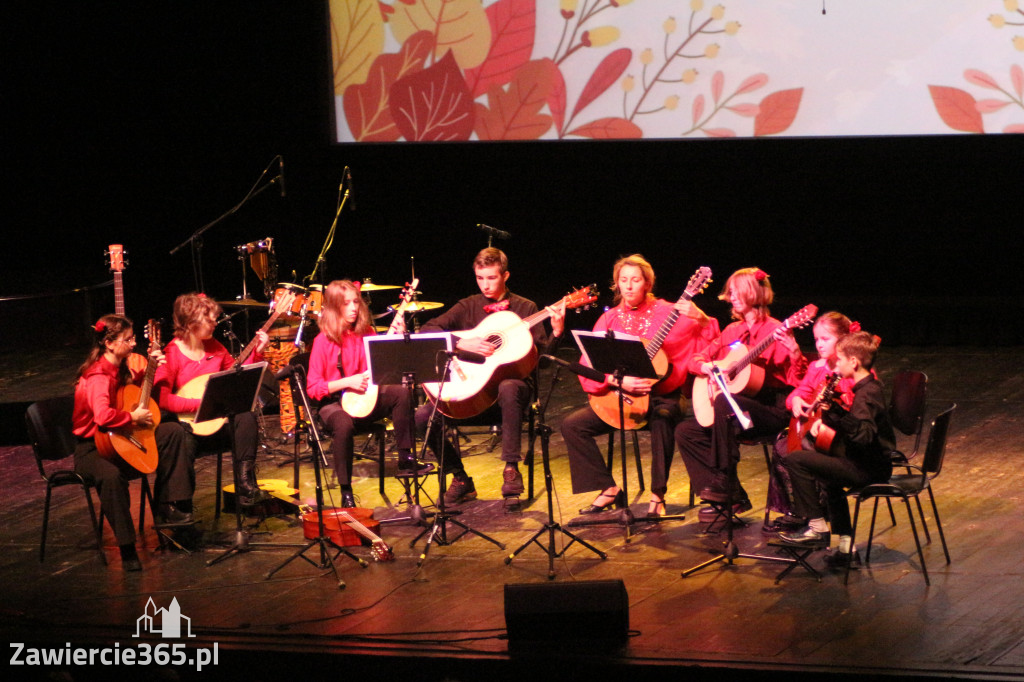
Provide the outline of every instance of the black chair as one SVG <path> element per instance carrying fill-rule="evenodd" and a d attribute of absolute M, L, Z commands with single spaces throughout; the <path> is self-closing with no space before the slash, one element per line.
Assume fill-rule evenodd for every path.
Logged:
<path fill-rule="evenodd" d="M 85 496 L 97 545 L 103 564 L 107 563 L 102 546 L 103 512 L 97 517 L 90 490 L 95 487 L 94 482 L 74 471 L 72 462 L 72 468 L 51 468 L 48 472 L 45 462 L 55 463 L 73 456 L 77 441 L 72 432 L 72 417 L 74 406 L 74 397 L 69 395 L 38 401 L 30 405 L 26 412 L 26 426 L 40 475 L 47 484 L 39 554 L 40 561 L 44 561 L 50 509 L 53 489 L 70 485 L 80 486 Z M 144 516 L 147 499 L 152 510 L 153 500 L 148 478 L 139 473 L 142 489 L 140 497 L 139 528 L 140 538 L 144 533 Z"/>
<path fill-rule="evenodd" d="M 910 463 L 901 465 L 907 473 L 894 474 L 887 483 L 871 484 L 857 491 L 851 545 L 855 546 L 856 533 L 861 501 L 875 499 L 865 556 L 865 563 L 870 563 L 870 554 L 879 499 L 901 498 L 906 507 L 919 559 L 926 584 L 931 585 L 909 498 L 915 499 L 918 512 L 927 540 L 931 541 L 919 495 L 927 490 L 947 563 L 951 563 L 950 557 L 930 481 L 938 476 L 942 469 L 948 433 L 952 415 L 957 406 L 953 404 L 932 421 L 921 467 Z M 848 563 L 844 583 L 848 581 L 849 569 Z"/>
<path fill-rule="evenodd" d="M 914 437 L 913 449 L 909 454 L 897 449 L 892 454 L 893 463 L 902 464 L 917 456 L 922 438 L 925 411 L 928 378 L 925 373 L 913 370 L 905 370 L 895 374 L 888 410 L 889 417 L 895 429 L 907 436 Z"/>

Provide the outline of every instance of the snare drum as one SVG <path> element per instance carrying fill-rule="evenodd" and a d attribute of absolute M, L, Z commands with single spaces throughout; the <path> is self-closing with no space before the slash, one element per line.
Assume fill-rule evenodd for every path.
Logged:
<path fill-rule="evenodd" d="M 306 301 L 309 295 L 309 290 L 301 285 L 289 283 L 278 283 L 277 288 L 274 293 L 274 298 L 275 304 L 289 293 L 295 293 L 295 299 L 291 306 L 290 310 L 282 312 L 282 315 L 287 316 L 290 314 L 298 315 L 301 311 L 302 306 Z"/>
<path fill-rule="evenodd" d="M 309 294 L 307 300 L 307 315 L 316 318 L 320 316 L 323 302 L 323 285 L 319 284 L 312 284 L 309 288 Z"/>

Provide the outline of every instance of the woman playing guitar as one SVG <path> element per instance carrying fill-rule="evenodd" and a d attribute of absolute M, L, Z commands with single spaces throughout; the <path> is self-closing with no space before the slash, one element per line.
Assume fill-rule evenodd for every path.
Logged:
<path fill-rule="evenodd" d="M 728 375 L 732 360 L 723 360 L 734 345 L 756 347 L 765 342 L 770 344 L 752 363 L 763 373 L 763 384 L 755 395 L 743 395 L 737 390 L 731 396 L 742 410 L 748 414 L 754 424 L 741 435 L 751 437 L 776 434 L 788 424 L 785 399 L 806 371 L 806 360 L 787 325 L 783 325 L 768 313 L 774 296 L 768 274 L 758 268 L 743 268 L 730 276 L 719 299 L 730 302 L 735 321 L 726 327 L 718 338 L 691 358 L 689 368 L 696 376 L 709 377 L 717 361 L 723 361 L 722 373 Z M 728 479 L 728 473 L 739 460 L 738 430 L 726 393 L 718 393 L 713 399 L 713 424 L 704 427 L 697 419 L 686 420 L 676 427 L 675 437 L 688 471 L 691 488 L 698 491 L 702 499 L 718 502 L 726 502 L 730 486 L 734 513 L 751 509 L 747 494 L 737 478 Z"/>
<path fill-rule="evenodd" d="M 174 393 L 197 377 L 228 369 L 237 361 L 222 344 L 212 338 L 221 310 L 220 305 L 199 292 L 179 295 L 174 304 L 174 339 L 163 349 L 168 361 L 157 370 L 155 385 L 159 390 L 159 404 L 161 409 L 176 414 L 194 413 L 199 407 L 200 399 L 179 396 Z M 255 462 L 259 436 L 257 417 L 253 412 L 246 412 L 235 416 L 230 426 L 233 430 L 233 463 L 239 503 L 246 507 L 269 499 L 269 495 L 259 489 L 256 477 Z M 253 352 L 244 362 L 259 362 L 269 341 L 265 332 L 259 330 Z M 179 422 L 169 421 L 184 432 L 193 458 L 195 454 L 197 437 L 220 437 L 223 429 L 214 436 L 195 436 Z"/>
<path fill-rule="evenodd" d="M 613 269 L 613 287 L 616 305 L 604 313 L 594 327 L 595 331 L 612 330 L 651 339 L 675 309 L 682 313 L 660 347 L 667 355 L 670 363 L 669 374 L 659 381 L 627 376 L 622 378 L 622 389 L 632 396 L 650 396 L 649 420 L 652 445 L 651 497 L 648 516 L 663 515 L 668 472 L 673 452 L 672 430 L 682 416 L 679 404 L 681 390 L 688 378 L 687 361 L 696 349 L 710 342 L 718 333 L 718 323 L 682 297 L 675 305 L 652 295 L 655 277 L 652 265 L 638 253 L 617 260 Z M 589 404 L 565 417 L 561 431 L 568 448 L 574 494 L 601 489 L 601 494 L 587 507 L 579 511 L 584 514 L 600 512 L 616 504 L 622 506 L 621 491 L 606 466 L 594 437 L 611 431 L 614 427 L 606 423 Z M 608 376 L 602 383 L 580 377 L 584 391 L 592 395 L 609 394 L 613 389 L 612 377 Z"/>
<path fill-rule="evenodd" d="M 99 432 L 152 427 L 156 419 L 148 406 L 118 405 L 119 389 L 142 376 L 132 372 L 125 361 L 135 346 L 132 322 L 122 315 L 105 315 L 94 326 L 93 347 L 79 371 L 75 389 L 72 429 L 78 442 L 74 454 L 76 472 L 95 483 L 100 498 L 101 508 L 115 534 L 125 571 L 139 571 L 141 567 L 135 548 L 136 536 L 130 510 L 129 480 L 140 474 L 119 457 L 102 457 L 95 439 Z M 158 520 L 165 525 L 192 524 L 191 502 L 194 486 L 192 463 L 180 435 L 171 427 L 162 424 L 155 429 L 158 456 L 155 490 Z M 150 351 L 151 362 L 163 362 L 163 354 L 157 346 Z"/>

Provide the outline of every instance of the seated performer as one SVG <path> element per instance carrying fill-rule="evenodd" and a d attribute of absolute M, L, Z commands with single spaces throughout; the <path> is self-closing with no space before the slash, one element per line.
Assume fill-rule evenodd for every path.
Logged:
<path fill-rule="evenodd" d="M 151 427 L 155 421 L 148 406 L 117 408 L 118 389 L 133 381 L 141 381 L 143 373 L 133 374 L 125 361 L 135 344 L 131 320 L 119 315 L 105 315 L 96 323 L 93 347 L 86 361 L 79 369 L 75 390 L 72 429 L 78 442 L 74 454 L 76 472 L 95 483 L 100 499 L 101 509 L 110 524 L 119 547 L 123 567 L 128 571 L 140 571 L 141 565 L 135 547 L 136 535 L 130 509 L 129 480 L 138 477 L 139 473 L 117 455 L 109 459 L 102 456 L 94 439 L 98 431 L 132 426 Z M 155 429 L 158 457 L 155 488 L 155 515 L 163 526 L 192 524 L 191 504 L 194 487 L 194 473 L 181 430 L 167 424 L 161 424 Z M 164 362 L 163 353 L 157 348 L 150 355 L 156 362 Z"/>
<path fill-rule="evenodd" d="M 680 299 L 675 305 L 653 295 L 655 276 L 652 266 L 638 253 L 618 259 L 613 268 L 613 288 L 615 292 L 615 306 L 604 313 L 595 324 L 594 331 L 612 330 L 649 339 L 655 335 L 674 307 L 682 313 L 661 345 L 671 364 L 671 373 L 660 381 L 630 376 L 622 377 L 622 389 L 633 396 L 651 396 L 647 417 L 650 426 L 652 447 L 651 492 L 648 516 L 664 515 L 668 475 L 674 450 L 673 429 L 683 415 L 679 404 L 681 391 L 688 378 L 687 364 L 691 355 L 718 335 L 718 324 L 689 301 Z M 565 417 L 560 430 L 567 445 L 571 470 L 573 493 L 601 490 L 598 497 L 579 513 L 588 514 L 603 511 L 614 505 L 622 506 L 626 504 L 595 440 L 595 436 L 611 432 L 615 428 L 608 424 L 588 404 Z M 603 383 L 580 377 L 584 391 L 592 395 L 612 395 L 615 378 L 608 374 Z"/>
<path fill-rule="evenodd" d="M 811 543 L 828 545 L 830 540 L 829 528 L 825 518 L 826 509 L 820 500 L 819 485 L 825 489 L 832 531 L 839 536 L 838 552 L 830 557 L 832 565 L 844 565 L 850 562 L 854 550 L 851 546 L 852 526 L 845 489 L 888 481 L 892 474 L 891 453 L 895 447 L 895 435 L 886 410 L 882 384 L 871 372 L 881 339 L 859 330 L 845 336 L 836 343 L 836 371 L 845 379 L 853 381 L 852 392 L 853 397 L 848 410 L 833 401 L 819 421 L 813 423 L 810 434 L 815 437 L 824 426 L 836 430 L 835 441 L 829 454 L 805 449 L 789 453 L 784 461 L 792 479 L 795 513 L 809 520 L 807 527 L 797 531 L 780 533 L 778 537 L 788 543 L 804 545 Z"/>
<path fill-rule="evenodd" d="M 837 341 L 852 331 L 859 331 L 859 323 L 851 323 L 848 317 L 838 312 L 830 311 L 819 316 L 812 328 L 818 359 L 809 364 L 807 371 L 796 388 L 787 396 L 786 405 L 793 417 L 798 420 L 806 420 L 810 409 L 835 371 L 836 356 L 835 352 Z M 792 488 L 787 470 L 782 461 L 788 453 L 787 438 L 780 437 L 776 440 L 766 505 L 768 510 L 787 515 L 777 519 L 762 529 L 764 533 L 773 534 L 783 529 L 787 523 L 799 523 L 792 515 Z M 839 379 L 834 388 L 835 395 L 848 394 L 853 384 L 852 379 Z"/>
<path fill-rule="evenodd" d="M 698 491 L 702 499 L 715 502 L 726 502 L 731 483 L 733 513 L 741 513 L 752 508 L 748 496 L 737 477 L 729 481 L 728 474 L 739 460 L 738 436 L 752 437 L 778 434 L 788 423 L 785 399 L 803 376 L 807 363 L 791 331 L 783 331 L 778 320 L 770 316 L 769 308 L 774 296 L 768 274 L 758 268 L 746 268 L 737 271 L 730 276 L 719 299 L 731 302 L 734 322 L 726 327 L 718 338 L 690 359 L 689 370 L 697 375 L 710 376 L 715 362 L 727 355 L 731 345 L 738 342 L 752 348 L 774 334 L 776 340 L 755 362 L 765 370 L 764 385 L 755 396 L 733 395 L 735 402 L 751 419 L 754 425 L 741 433 L 725 394 L 719 393 L 713 402 L 714 420 L 712 426 L 704 427 L 695 419 L 685 420 L 676 427 L 675 436 L 690 478 L 691 489 Z M 708 512 L 703 510 L 702 520 L 709 520 Z M 722 366 L 723 374 L 730 368 Z"/>
<path fill-rule="evenodd" d="M 490 246 L 476 255 L 473 266 L 480 293 L 463 299 L 445 313 L 426 322 L 420 332 L 461 331 L 473 329 L 492 313 L 508 309 L 523 319 L 539 311 L 534 302 L 512 293 L 506 288 L 510 275 L 506 253 Z M 505 378 L 498 386 L 496 403 L 485 414 L 500 417 L 502 433 L 502 459 L 504 463 L 502 496 L 514 496 L 524 492 L 523 478 L 517 463 L 522 459 L 521 427 L 524 414 L 531 398 L 531 377 L 524 379 Z M 445 504 L 456 504 L 462 501 L 475 499 L 477 494 L 472 478 L 468 476 L 461 460 L 450 443 L 444 442 L 444 470 L 454 476 L 445 495 Z M 541 323 L 529 328 L 539 353 L 549 353 L 556 345 L 564 330 L 565 305 L 550 306 L 552 334 L 550 341 Z M 486 338 L 465 337 L 458 340 L 456 348 L 486 356 L 492 356 L 498 347 Z M 418 409 L 415 416 L 417 433 L 425 434 L 434 405 L 429 401 Z M 444 437 L 436 425 L 430 429 L 429 446 L 436 454 Z"/>
<path fill-rule="evenodd" d="M 173 307 L 174 339 L 163 349 L 168 361 L 157 370 L 154 388 L 159 389 L 159 404 L 162 410 L 174 416 L 197 411 L 202 398 L 176 395 L 179 390 L 195 378 L 227 369 L 235 365 L 235 360 L 226 348 L 212 336 L 222 309 L 218 303 L 200 293 L 178 295 Z M 237 499 L 242 506 L 250 506 L 269 499 L 269 495 L 258 487 L 255 464 L 259 435 L 258 421 L 254 412 L 250 411 L 235 415 L 229 426 L 232 430 L 234 479 L 237 483 Z M 168 420 L 168 425 L 174 425 L 186 431 L 190 458 L 195 459 L 198 438 L 223 438 L 224 429 L 210 436 L 196 436 L 188 425 Z M 262 361 L 262 352 L 269 340 L 265 332 L 259 331 L 257 335 L 257 344 L 245 364 Z"/>
<path fill-rule="evenodd" d="M 351 484 L 355 429 L 359 424 L 372 422 L 386 416 L 391 418 L 399 452 L 399 469 L 408 471 L 417 467 L 413 453 L 413 410 L 407 389 L 399 385 L 379 385 L 376 400 L 367 415 L 355 418 L 343 409 L 340 399 L 343 392 L 350 389 L 363 393 L 369 385 L 369 375 L 363 340 L 363 336 L 375 334 L 368 307 L 360 292 L 360 283 L 347 280 L 334 280 L 326 287 L 319 322 L 320 332 L 314 339 L 311 351 L 307 390 L 312 400 L 323 401 L 318 413 L 326 431 L 333 435 L 332 450 L 335 470 L 341 489 L 343 507 L 355 507 Z M 393 329 L 404 332 L 404 320 L 397 319 Z"/>

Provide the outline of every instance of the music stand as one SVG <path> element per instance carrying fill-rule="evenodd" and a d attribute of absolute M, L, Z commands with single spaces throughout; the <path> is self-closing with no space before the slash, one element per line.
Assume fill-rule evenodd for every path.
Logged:
<path fill-rule="evenodd" d="M 413 334 L 407 332 L 401 335 L 363 336 L 364 352 L 370 377 L 369 384 L 377 386 L 389 384 L 399 384 L 406 388 L 411 412 L 415 413 L 417 400 L 415 390 L 417 383 L 441 381 L 441 375 L 435 360 L 439 352 L 449 352 L 452 348 L 452 335 L 448 332 Z M 409 516 L 391 518 L 383 521 L 394 523 L 411 520 L 418 524 L 424 522 L 428 515 L 424 514 L 419 498 L 419 477 L 414 470 L 412 496 L 407 492 L 409 507 Z"/>
<path fill-rule="evenodd" d="M 195 419 L 196 423 L 225 417 L 233 454 L 235 449 L 233 420 L 235 416 L 252 410 L 255 406 L 263 375 L 268 364 L 266 361 L 232 368 L 211 374 L 208 379 Z M 228 550 L 219 556 L 207 562 L 208 567 L 237 552 L 244 552 L 250 549 L 248 533 L 243 526 L 243 514 L 241 500 L 241 482 L 238 477 L 238 468 L 233 466 L 233 475 L 236 497 L 235 503 L 236 521 L 236 529 L 231 545 Z M 264 544 L 263 546 L 293 546 Z"/>

